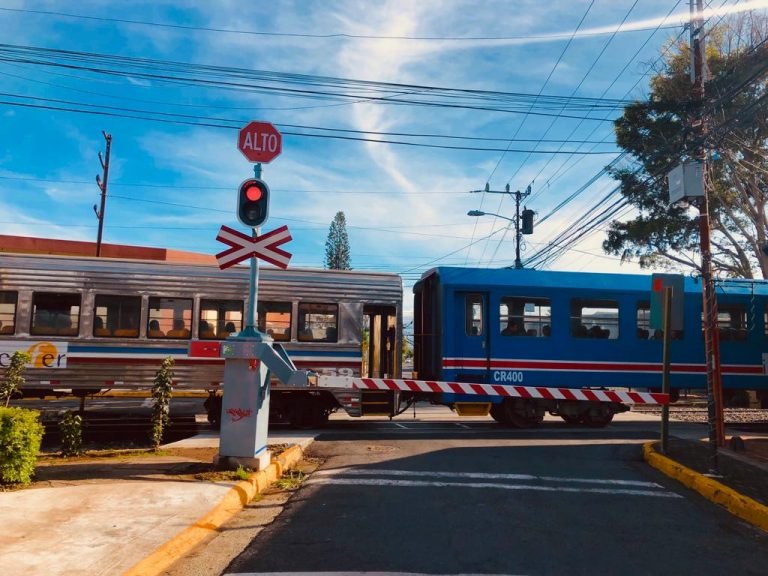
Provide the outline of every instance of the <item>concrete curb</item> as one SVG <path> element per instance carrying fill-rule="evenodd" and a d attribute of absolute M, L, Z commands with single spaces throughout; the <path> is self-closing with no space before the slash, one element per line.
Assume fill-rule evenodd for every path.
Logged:
<path fill-rule="evenodd" d="M 258 494 L 262 492 L 298 462 L 304 453 L 300 445 L 294 445 L 273 459 L 268 467 L 263 470 L 251 474 L 248 480 L 239 482 L 230 489 L 216 506 L 196 522 L 156 549 L 143 560 L 125 572 L 123 576 L 148 576 L 159 575 L 181 557 L 218 531 L 219 527 L 237 513 Z"/>
<path fill-rule="evenodd" d="M 705 498 L 723 507 L 736 516 L 763 530 L 768 532 L 768 507 L 706 476 L 688 468 L 671 459 L 656 452 L 653 447 L 656 442 L 648 442 L 643 445 L 643 454 L 646 462 L 666 475 L 678 481 L 687 487 L 697 492 Z"/>

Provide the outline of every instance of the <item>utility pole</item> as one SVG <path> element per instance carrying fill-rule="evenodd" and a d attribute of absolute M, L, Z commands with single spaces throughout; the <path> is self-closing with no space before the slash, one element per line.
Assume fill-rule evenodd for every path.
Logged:
<path fill-rule="evenodd" d="M 516 233 L 516 250 L 515 269 L 523 269 L 520 253 L 520 246 L 522 238 L 521 216 L 520 211 L 520 205 L 521 199 L 528 197 L 531 193 L 531 188 L 529 184 L 524 193 L 518 190 L 514 192 L 516 207 L 515 225 Z M 509 185 L 507 185 L 507 191 L 509 191 Z"/>
<path fill-rule="evenodd" d="M 94 203 L 93 209 L 99 222 L 98 227 L 96 247 L 96 256 L 100 258 L 101 252 L 101 248 L 107 191 L 111 145 L 112 136 L 104 131 L 102 133 L 106 142 L 106 149 L 104 158 L 100 151 L 98 157 L 103 170 L 103 178 L 96 174 L 96 182 L 101 192 L 100 205 L 99 210 Z"/>
<path fill-rule="evenodd" d="M 702 187 L 703 193 L 698 204 L 699 211 L 701 264 L 702 274 L 705 348 L 707 375 L 709 438 L 709 468 L 712 473 L 718 473 L 718 463 L 717 448 L 724 445 L 724 436 L 718 329 L 717 324 L 717 303 L 713 284 L 710 239 L 710 223 L 708 193 L 706 174 L 706 158 L 705 141 L 707 134 L 704 81 L 705 67 L 705 54 L 703 28 L 703 0 L 690 0 L 691 19 L 690 28 L 692 63 L 693 96 L 698 116 L 692 125 L 698 138 L 698 147 L 696 154 L 702 165 Z"/>
<path fill-rule="evenodd" d="M 514 269 L 522 269 L 521 254 L 520 249 L 523 232 L 521 226 L 520 202 L 531 194 L 531 188 L 530 184 L 523 193 L 519 190 L 511 192 L 509 184 L 505 185 L 505 190 L 490 190 L 488 182 L 483 190 L 472 190 L 471 193 L 478 193 L 507 194 L 515 197 L 516 213 L 514 220 L 496 214 L 479 211 L 470 211 L 469 216 L 479 216 L 487 214 L 499 217 L 513 222 L 515 228 L 516 254 Z"/>

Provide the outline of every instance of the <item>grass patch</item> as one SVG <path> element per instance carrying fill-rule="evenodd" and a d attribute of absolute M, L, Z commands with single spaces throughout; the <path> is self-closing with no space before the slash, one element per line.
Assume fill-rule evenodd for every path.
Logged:
<path fill-rule="evenodd" d="M 40 463 L 49 463 L 65 461 L 74 463 L 94 460 L 109 459 L 134 458 L 162 456 L 168 455 L 168 452 L 161 450 L 156 452 L 151 449 L 106 449 L 102 450 L 87 450 L 77 456 L 66 457 L 59 452 L 41 454 L 37 461 Z"/>
<path fill-rule="evenodd" d="M 251 471 L 242 467 L 238 467 L 238 470 L 220 470 L 198 473 L 193 476 L 197 480 L 215 482 L 230 481 L 228 482 L 237 481 L 242 481 L 247 480 Z"/>
<path fill-rule="evenodd" d="M 282 490 L 297 490 L 306 479 L 307 475 L 301 471 L 297 470 L 290 470 L 275 482 L 274 486 Z"/>

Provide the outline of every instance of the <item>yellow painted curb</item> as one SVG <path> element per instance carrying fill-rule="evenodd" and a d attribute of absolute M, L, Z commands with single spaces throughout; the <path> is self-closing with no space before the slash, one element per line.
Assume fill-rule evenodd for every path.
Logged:
<path fill-rule="evenodd" d="M 276 480 L 281 477 L 283 473 L 297 464 L 303 455 L 302 446 L 294 445 L 272 459 L 270 465 L 263 470 L 251 474 L 247 480 L 239 482 L 232 487 L 215 507 L 189 527 L 155 550 L 147 557 L 125 572 L 123 576 L 148 576 L 159 575 L 176 561 L 218 530 L 220 526 L 241 510 L 244 506 Z"/>
<path fill-rule="evenodd" d="M 643 452 L 646 462 L 666 475 L 677 480 L 687 487 L 697 492 L 709 500 L 724 507 L 730 512 L 736 516 L 763 530 L 768 532 L 768 506 L 762 504 L 749 497 L 745 496 L 713 479 L 688 468 L 667 457 L 656 452 L 653 448 L 654 442 L 648 442 L 643 445 Z"/>

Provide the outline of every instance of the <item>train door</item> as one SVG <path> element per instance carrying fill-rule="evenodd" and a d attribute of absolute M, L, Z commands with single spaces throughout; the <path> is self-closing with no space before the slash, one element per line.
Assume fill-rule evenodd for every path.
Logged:
<path fill-rule="evenodd" d="M 448 338 L 454 340 L 454 346 L 448 345 L 448 350 L 454 350 L 459 368 L 457 379 L 466 381 L 487 382 L 490 368 L 489 294 L 474 292 L 457 292 L 455 298 L 455 315 L 453 332 Z M 455 355 L 448 353 L 451 357 Z"/>
<path fill-rule="evenodd" d="M 366 305 L 363 310 L 364 320 L 363 369 L 363 377 L 378 378 L 390 378 L 398 376 L 399 357 L 399 343 L 397 339 L 397 321 L 396 310 L 394 306 L 380 306 Z"/>
<path fill-rule="evenodd" d="M 400 346 L 397 336 L 397 319 L 395 306 L 378 306 L 368 305 L 363 308 L 364 323 L 363 348 L 362 377 L 377 378 L 391 378 L 398 377 Z M 400 402 L 400 393 L 395 391 L 377 390 L 361 390 L 361 415 L 387 415 L 391 417 L 397 413 Z"/>

